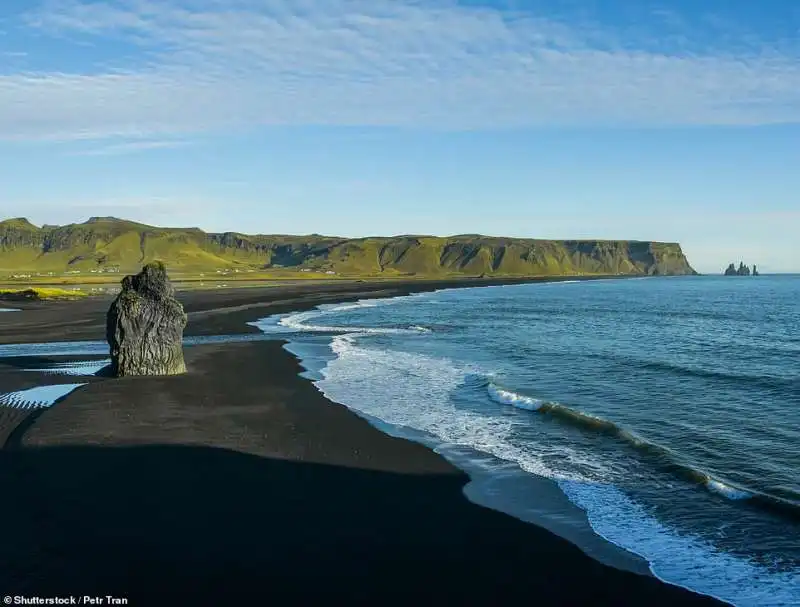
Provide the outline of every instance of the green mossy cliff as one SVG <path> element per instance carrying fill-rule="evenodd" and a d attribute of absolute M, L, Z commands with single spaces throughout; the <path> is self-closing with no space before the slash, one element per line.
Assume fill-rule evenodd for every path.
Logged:
<path fill-rule="evenodd" d="M 105 216 L 77 224 L 37 227 L 21 217 L 0 222 L 0 271 L 15 272 L 25 271 L 46 272 L 117 270 L 121 272 L 136 271 L 147 263 L 160 259 L 172 271 L 198 272 L 228 268 L 271 270 L 277 269 L 331 271 L 341 275 L 364 276 L 418 276 L 423 277 L 470 276 L 610 275 L 674 275 L 695 274 L 678 244 L 636 241 L 572 240 L 563 241 L 462 235 L 447 237 L 416 236 L 374 237 L 354 239 L 319 236 L 248 235 L 237 233 L 207 233 L 197 228 L 160 228 Z"/>

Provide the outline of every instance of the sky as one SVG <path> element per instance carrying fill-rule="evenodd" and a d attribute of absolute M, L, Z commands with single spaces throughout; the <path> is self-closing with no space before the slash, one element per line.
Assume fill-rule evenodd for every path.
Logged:
<path fill-rule="evenodd" d="M 599 238 L 680 242 L 692 265 L 701 272 L 719 272 L 732 261 L 758 264 L 762 272 L 800 272 L 800 3 L 789 0 L 183 0 L 1 0 L 0 5 L 0 218 L 24 216 L 37 224 L 66 224 L 106 214 L 156 225 L 251 233 L 322 234 L 344 236 L 475 233 L 532 238 Z"/>

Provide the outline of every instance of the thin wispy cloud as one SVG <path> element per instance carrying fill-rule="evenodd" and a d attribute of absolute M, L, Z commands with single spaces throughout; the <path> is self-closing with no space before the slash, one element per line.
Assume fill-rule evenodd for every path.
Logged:
<path fill-rule="evenodd" d="M 105 145 L 75 152 L 72 154 L 83 156 L 113 156 L 131 154 L 153 150 L 162 149 L 172 149 L 187 146 L 189 142 L 181 140 L 148 140 L 144 141 L 128 141 Z"/>
<path fill-rule="evenodd" d="M 800 122 L 800 60 L 784 48 L 750 45 L 750 51 L 693 47 L 690 31 L 676 14 L 660 13 L 656 17 L 670 21 L 672 52 L 651 43 L 632 47 L 626 33 L 589 23 L 545 18 L 532 13 L 462 6 L 454 2 L 407 0 L 203 0 L 120 0 L 105 3 L 56 0 L 20 17 L 23 26 L 40 35 L 65 37 L 80 42 L 93 41 L 101 54 L 104 42 L 121 41 L 139 48 L 141 62 L 99 71 L 37 71 L 0 75 L 0 139 L 11 140 L 181 136 L 273 125 L 391 126 L 448 129 L 486 129 L 549 126 L 584 126 L 757 125 Z M 106 66 L 114 58 L 99 57 Z"/>

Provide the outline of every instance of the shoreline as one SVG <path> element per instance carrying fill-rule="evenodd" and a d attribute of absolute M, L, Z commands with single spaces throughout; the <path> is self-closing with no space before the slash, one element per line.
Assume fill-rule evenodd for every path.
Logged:
<path fill-rule="evenodd" d="M 608 276 L 565 276 L 518 278 L 481 278 L 374 281 L 361 280 L 311 284 L 307 283 L 281 284 L 259 287 L 177 291 L 176 296 L 183 305 L 188 315 L 188 323 L 184 331 L 184 337 L 253 333 L 260 332 L 248 323 L 270 315 L 309 310 L 321 304 L 350 302 L 362 299 L 393 297 L 452 288 L 472 288 L 550 282 L 608 280 L 642 278 L 636 275 Z M 115 295 L 92 295 L 82 300 L 45 300 L 17 303 L 17 314 L 0 315 L 0 345 L 57 341 L 105 340 L 105 313 Z M 69 320 L 65 323 L 62 316 L 68 316 Z"/>
<path fill-rule="evenodd" d="M 496 457 L 467 447 L 447 444 L 420 431 L 392 424 L 364 413 L 326 394 L 315 382 L 323 378 L 320 371 L 326 361 L 334 357 L 308 353 L 306 342 L 291 335 L 285 337 L 280 333 L 265 334 L 284 345 L 283 349 L 297 361 L 305 371 L 299 375 L 313 384 L 323 397 L 333 403 L 343 406 L 384 434 L 419 444 L 434 452 L 470 478 L 463 488 L 464 495 L 470 502 L 511 516 L 521 521 L 544 528 L 577 546 L 585 553 L 601 563 L 625 571 L 658 578 L 647 559 L 605 538 L 593 528 L 584 510 L 571 501 L 554 480 L 526 472 L 515 463 L 505 461 L 503 473 L 499 476 L 489 472 L 472 460 L 500 462 Z M 537 492 L 541 498 L 535 505 L 504 499 L 503 494 L 519 492 L 522 486 L 530 493 Z"/>
<path fill-rule="evenodd" d="M 331 574 L 322 575 L 329 591 L 351 599 L 382 596 L 384 583 L 395 588 L 409 568 L 419 577 L 407 590 L 418 601 L 422 578 L 433 588 L 474 604 L 474 598 L 537 596 L 549 605 L 589 601 L 594 604 L 724 604 L 642 574 L 602 565 L 570 543 L 545 529 L 473 503 L 464 492 L 471 478 L 428 447 L 383 433 L 355 412 L 326 398 L 303 373 L 299 359 L 284 348 L 285 339 L 267 339 L 244 342 L 195 345 L 185 348 L 190 373 L 172 378 L 94 379 L 40 416 L 23 434 L 19 451 L 0 451 L 4 460 L 3 485 L 23 470 L 44 482 L 37 489 L 61 483 L 50 467 L 69 477 L 76 472 L 61 467 L 59 459 L 81 461 L 91 472 L 78 474 L 77 486 L 94 499 L 103 500 L 99 487 L 120 485 L 99 459 L 106 458 L 144 472 L 143 462 L 175 461 L 176 469 L 187 475 L 189 461 L 233 462 L 238 457 L 256 457 L 258 462 L 242 459 L 222 476 L 211 474 L 215 483 L 230 486 L 229 474 L 241 476 L 240 467 L 251 468 L 254 477 L 274 478 L 274 466 L 286 466 L 293 471 L 283 481 L 285 490 L 314 493 L 315 498 L 331 499 L 341 483 L 357 491 L 342 509 L 357 508 L 360 518 L 349 518 L 349 535 L 337 536 L 340 543 L 359 538 L 373 549 L 367 554 L 350 554 L 350 563 L 389 560 L 368 590 L 348 589 Z M 302 289 L 265 303 L 264 295 L 279 295 L 272 286 L 263 295 L 248 290 L 247 297 L 216 291 L 211 296 L 186 298 L 190 319 L 185 336 L 261 333 L 248 323 L 270 315 L 310 309 L 320 304 L 403 295 L 421 291 L 408 285 L 359 290 L 351 285 L 349 290 Z M 68 516 L 37 506 L 33 510 L 85 530 L 89 515 L 75 507 Z M 71 322 L 73 336 L 98 336 L 87 306 Z M 188 508 L 187 495 L 196 496 L 210 489 L 197 479 L 170 500 Z M 368 482 L 381 484 L 388 496 L 373 495 L 364 479 L 347 476 L 353 471 L 374 473 Z M 307 504 L 288 497 L 277 506 L 261 494 L 255 498 L 264 510 Z M 250 565 L 235 558 L 241 586 L 253 590 Z M 310 552 L 344 575 L 344 566 L 321 549 Z M 128 539 L 135 524 L 121 525 L 100 514 L 106 524 Z M 53 574 L 48 578 L 54 591 L 64 587 L 70 578 Z M 297 474 L 318 478 L 321 485 L 298 485 Z M 216 500 L 216 506 L 235 519 L 235 506 Z M 158 517 L 146 507 L 139 516 L 168 535 L 150 519 Z M 381 513 L 398 522 L 404 533 L 396 535 Z M 379 512 L 365 511 L 363 499 L 377 500 Z M 88 504 L 74 489 L 68 491 L 75 506 Z M 49 383 L 70 383 L 76 377 L 48 376 Z M 209 569 L 206 592 L 219 591 Z M 410 517 L 415 500 L 422 500 L 427 507 Z M 246 517 L 252 535 L 262 517 Z M 482 580 L 476 589 L 464 588 L 463 579 Z M 203 571 L 211 564 L 193 562 L 187 553 L 179 555 Z M 313 528 L 324 537 L 336 532 L 325 525 Z M 40 543 L 49 541 L 34 527 L 28 529 Z M 53 329 L 46 321 L 38 337 L 48 337 Z M 216 545 L 230 546 L 231 541 L 205 530 L 215 536 Z M 310 516 L 326 519 L 325 508 L 316 508 Z M 294 546 L 292 554 L 300 562 L 308 556 Z M 114 560 L 132 562 L 117 549 Z M 0 325 L 0 343 L 8 343 L 7 334 Z M 145 536 L 156 542 L 154 531 L 147 526 Z M 199 519 L 186 528 L 201 532 Z M 106 545 L 95 533 L 89 543 Z M 403 495 L 399 511 L 391 498 Z M 255 546 L 244 551 L 257 561 Z M 449 288 L 440 282 L 423 290 Z M 130 516 L 133 506 L 117 505 Z M 234 488 L 248 493 L 248 482 Z M 3 514 L 18 520 L 21 511 Z M 36 569 L 36 559 L 30 558 L 27 565 Z M 284 578 L 300 575 L 282 570 Z M 223 528 L 234 524 L 223 516 Z M 153 580 L 158 570 L 146 568 Z M 11 376 L 6 368 L 0 382 Z M 462 283 L 454 286 L 493 286 Z M 430 514 L 434 521 L 417 520 Z M 249 542 L 240 536 L 233 544 Z"/>

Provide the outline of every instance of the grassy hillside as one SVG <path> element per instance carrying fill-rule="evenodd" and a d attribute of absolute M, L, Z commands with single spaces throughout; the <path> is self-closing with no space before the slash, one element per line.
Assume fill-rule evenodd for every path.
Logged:
<path fill-rule="evenodd" d="M 112 272 L 131 273 L 149 261 L 162 260 L 172 272 L 192 273 L 221 271 L 299 273 L 334 273 L 340 276 L 413 276 L 434 278 L 452 276 L 524 276 L 598 274 L 672 275 L 694 273 L 678 244 L 634 241 L 569 240 L 561 241 L 489 237 L 477 235 L 463 235 L 447 237 L 417 236 L 375 237 L 352 239 L 319 236 L 248 235 L 237 233 L 208 233 L 196 228 L 160 228 L 115 218 L 93 218 L 82 224 L 37 227 L 21 217 L 0 222 L 0 273 L 87 274 Z"/>

